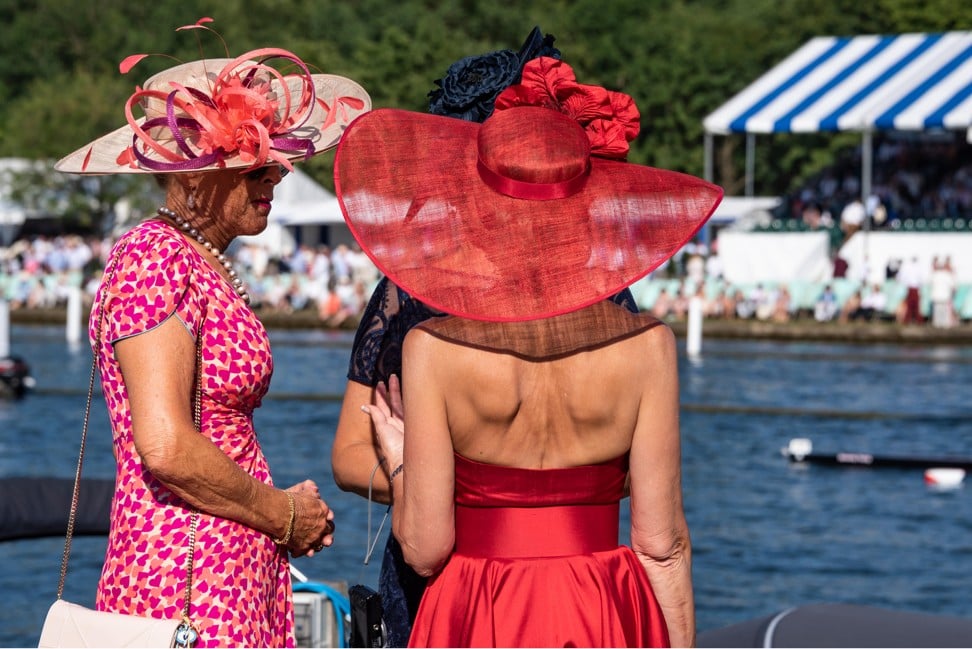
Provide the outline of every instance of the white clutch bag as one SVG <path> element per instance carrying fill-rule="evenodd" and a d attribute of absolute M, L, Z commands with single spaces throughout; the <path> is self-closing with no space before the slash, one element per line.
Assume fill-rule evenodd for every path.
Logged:
<path fill-rule="evenodd" d="M 175 647 L 181 621 L 136 616 L 98 611 L 58 599 L 50 607 L 42 630 L 38 646 L 42 648 L 73 647 Z"/>

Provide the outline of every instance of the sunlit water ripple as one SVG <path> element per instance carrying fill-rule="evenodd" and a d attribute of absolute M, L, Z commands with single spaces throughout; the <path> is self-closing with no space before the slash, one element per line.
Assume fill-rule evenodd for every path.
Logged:
<path fill-rule="evenodd" d="M 779 452 L 793 437 L 810 437 L 819 452 L 857 451 L 875 454 L 972 457 L 972 349 L 705 340 L 700 360 L 680 359 L 685 504 L 692 532 L 698 628 L 702 631 L 774 613 L 794 605 L 833 601 L 972 617 L 968 576 L 972 571 L 972 504 L 969 486 L 945 492 L 926 487 L 920 470 L 845 468 L 791 465 Z M 367 502 L 337 490 L 330 474 L 329 453 L 340 405 L 334 397 L 343 391 L 350 339 L 347 334 L 271 331 L 276 368 L 270 394 L 255 417 L 260 438 L 279 486 L 313 477 L 338 516 L 336 545 L 315 558 L 297 560 L 295 565 L 313 579 L 376 583 L 380 556 L 364 567 Z M 0 402 L 0 476 L 74 476 L 91 351 L 68 346 L 59 327 L 13 327 L 11 350 L 29 361 L 38 389 L 20 402 Z M 63 537 L 0 543 L 0 590 L 7 596 L 0 612 L 0 646 L 35 646 L 46 609 L 55 596 Z M 75 539 L 66 590 L 66 598 L 91 605 L 105 544 L 101 537 Z M 84 470 L 86 477 L 112 477 L 113 467 L 104 405 L 95 401 Z M 385 509 L 375 504 L 373 525 L 377 526 Z"/>

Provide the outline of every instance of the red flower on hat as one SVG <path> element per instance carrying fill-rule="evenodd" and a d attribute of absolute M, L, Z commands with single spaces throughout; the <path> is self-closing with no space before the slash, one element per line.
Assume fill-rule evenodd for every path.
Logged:
<path fill-rule="evenodd" d="M 578 84 L 573 70 L 569 65 L 557 59 L 546 57 L 541 57 L 530 61 L 524 66 L 521 83 L 507 88 L 496 98 L 495 111 L 520 106 L 542 106 L 564 113 L 578 122 L 585 130 L 591 142 L 591 154 L 601 157 L 624 160 L 629 150 L 629 144 L 637 135 L 640 129 L 640 114 L 632 98 L 626 94 L 607 90 L 599 86 Z"/>
<path fill-rule="evenodd" d="M 271 132 L 278 128 L 276 116 L 278 104 L 268 83 L 259 83 L 246 86 L 239 76 L 228 77 L 225 84 L 213 98 L 213 106 L 201 101 L 190 105 L 187 111 L 207 127 L 199 131 L 197 145 L 205 153 L 218 151 L 237 152 L 243 161 L 249 163 L 255 161 L 264 162 L 269 155 Z"/>
<path fill-rule="evenodd" d="M 157 171 L 182 171 L 223 164 L 226 157 L 234 155 L 249 166 L 244 171 L 260 167 L 272 160 L 292 170 L 289 157 L 298 152 L 309 158 L 316 151 L 310 140 L 296 134 L 309 118 L 315 106 L 319 104 L 328 109 L 328 122 L 334 120 L 333 111 L 316 94 L 314 79 L 307 65 L 295 54 L 279 48 L 260 48 L 243 54 L 224 66 L 204 88 L 188 87 L 175 80 L 168 81 L 168 88 L 136 89 L 125 105 L 126 117 L 134 133 L 132 146 L 126 148 L 117 159 L 118 164 L 141 165 Z M 165 105 L 165 115 L 154 116 L 139 125 L 132 108 L 147 99 L 153 99 Z M 286 75 L 266 64 L 272 59 L 282 59 L 291 63 L 297 71 Z M 137 54 L 126 57 L 118 67 L 124 75 L 148 55 Z M 216 32 L 205 25 L 213 19 L 206 17 L 175 31 L 198 29 Z M 151 149 L 164 160 L 150 159 L 147 154 Z M 149 134 L 149 128 L 161 129 L 162 136 Z M 282 90 L 278 93 L 273 90 L 272 83 Z"/>

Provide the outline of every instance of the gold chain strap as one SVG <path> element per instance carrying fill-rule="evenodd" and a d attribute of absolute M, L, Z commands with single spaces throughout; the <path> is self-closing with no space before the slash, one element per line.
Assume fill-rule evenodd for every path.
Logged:
<path fill-rule="evenodd" d="M 109 271 L 104 280 L 98 315 L 95 344 L 83 420 L 79 457 L 76 469 L 75 480 L 57 591 L 57 599 L 62 600 L 79 500 L 80 482 L 98 360 L 101 352 L 104 311 L 107 295 L 107 288 L 114 274 L 123 247 L 119 246 L 109 263 Z M 191 517 L 189 536 L 189 550 L 186 562 L 186 584 L 181 624 L 177 636 L 176 645 L 183 647 L 192 647 L 198 637 L 198 633 L 192 624 L 189 617 L 191 600 L 192 574 L 194 563 L 194 554 L 199 512 L 194 510 Z M 197 335 L 196 348 L 196 384 L 194 394 L 193 414 L 194 424 L 197 432 L 201 432 L 202 368 L 201 332 Z"/>
<path fill-rule="evenodd" d="M 77 465 L 70 512 L 64 550 L 62 556 L 60 575 L 57 593 L 57 600 L 62 598 L 66 578 L 67 568 L 79 500 L 79 494 L 80 480 L 89 421 L 97 363 L 101 348 L 101 335 L 107 291 L 102 291 L 99 312 L 97 332 L 87 394 L 86 406 L 84 413 L 79 456 Z M 110 273 L 106 278 L 105 285 L 109 284 L 122 249 L 119 246 L 109 263 Z"/>
<path fill-rule="evenodd" d="M 186 562 L 186 582 L 182 620 L 176 634 L 176 645 L 185 648 L 193 647 L 198 637 L 198 631 L 191 621 L 190 616 L 192 577 L 194 562 L 194 553 L 196 542 L 196 534 L 199 515 L 198 511 L 193 511 L 189 533 L 189 550 Z M 200 327 L 196 342 L 196 373 L 193 410 L 193 417 L 196 430 L 201 433 L 202 368 L 202 331 Z"/>

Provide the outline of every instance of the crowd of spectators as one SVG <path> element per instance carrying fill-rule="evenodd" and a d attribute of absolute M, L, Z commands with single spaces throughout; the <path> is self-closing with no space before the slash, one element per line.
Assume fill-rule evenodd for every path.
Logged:
<path fill-rule="evenodd" d="M 834 277 L 830 282 L 765 282 L 736 286 L 725 280 L 716 247 L 694 240 L 666 265 L 632 288 L 640 307 L 665 320 L 684 320 L 694 299 L 707 318 L 784 322 L 800 318 L 840 322 L 884 320 L 906 324 L 927 322 L 936 327 L 949 327 L 972 317 L 972 286 L 957 286 L 951 258 L 935 259 L 931 268 L 921 268 L 916 259 L 894 260 L 887 266 L 884 283 L 867 283 L 864 276 L 846 277 L 833 239 Z M 972 221 L 972 145 L 957 137 L 928 137 L 906 142 L 895 136 L 876 137 L 873 196 L 863 204 L 859 199 L 860 153 L 843 158 L 784 202 L 784 208 L 810 228 L 830 228 L 844 241 L 865 225 L 874 228 L 891 227 L 905 218 L 922 217 Z M 227 252 L 247 286 L 254 309 L 280 313 L 310 312 L 329 327 L 354 326 L 380 276 L 378 270 L 356 244 L 320 245 L 298 244 L 292 253 L 276 257 L 260 244 L 238 242 Z M 0 296 L 13 309 L 62 307 L 77 288 L 90 306 L 113 240 L 66 235 L 53 237 L 37 236 L 0 247 Z"/>
<path fill-rule="evenodd" d="M 643 282 L 641 305 L 664 319 L 684 319 L 691 299 L 697 297 L 707 318 L 754 319 L 783 322 L 798 318 L 840 322 L 885 320 L 903 324 L 928 323 L 936 327 L 950 327 L 972 317 L 972 287 L 957 285 L 951 258 L 934 258 L 930 268 L 922 268 L 917 259 L 894 259 L 888 265 L 883 283 L 867 283 L 868 269 L 859 267 L 853 276 L 847 276 L 847 264 L 838 254 L 841 245 L 861 229 L 908 229 L 913 222 L 939 223 L 941 229 L 956 228 L 968 231 L 972 226 L 972 146 L 961 133 L 916 134 L 886 133 L 875 135 L 871 193 L 867 200 L 861 201 L 861 148 L 842 154 L 835 163 L 787 196 L 774 212 L 774 229 L 829 230 L 834 272 L 831 282 L 765 282 L 735 286 L 723 279 L 717 254 L 694 242 L 671 262 L 675 265 Z"/>
<path fill-rule="evenodd" d="M 228 252 L 238 272 L 246 283 L 254 309 L 282 313 L 315 312 L 322 323 L 335 327 L 355 324 L 380 276 L 378 270 L 357 245 L 297 245 L 294 253 L 276 258 L 263 246 L 248 243 L 234 246 Z M 39 236 L 17 240 L 8 246 L 0 246 L 0 297 L 7 302 L 11 310 L 51 308 L 65 306 L 73 290 L 80 289 L 83 300 L 89 309 L 101 278 L 107 255 L 114 241 L 110 239 L 66 235 L 53 237 Z"/>
<path fill-rule="evenodd" d="M 380 277 L 378 270 L 357 244 L 317 245 L 299 244 L 293 253 L 283 258 L 272 257 L 266 248 L 257 244 L 245 244 L 230 251 L 236 266 L 246 282 L 255 308 L 262 308 L 281 313 L 291 313 L 310 309 L 317 313 L 320 321 L 338 328 L 348 322 L 356 322 Z"/>
<path fill-rule="evenodd" d="M 72 290 L 78 288 L 86 288 L 93 276 L 100 278 L 102 251 L 109 243 L 94 237 L 85 238 L 75 235 L 53 237 L 38 236 L 27 239 L 18 239 L 8 246 L 0 247 L 0 295 L 12 310 L 24 308 L 34 309 L 56 307 L 66 303 Z"/>
<path fill-rule="evenodd" d="M 931 135 L 881 134 L 875 137 L 871 194 L 865 202 L 861 203 L 861 152 L 859 147 L 839 157 L 835 163 L 788 196 L 779 209 L 779 217 L 802 220 L 808 227 L 839 228 L 847 235 L 862 227 L 866 218 L 871 229 L 897 228 L 907 220 L 969 220 L 972 215 L 972 144 L 966 141 L 964 132 Z"/>
<path fill-rule="evenodd" d="M 696 299 L 705 318 L 786 322 L 796 319 L 814 319 L 820 322 L 893 321 L 901 324 L 926 323 L 936 327 L 951 327 L 972 316 L 972 287 L 957 285 L 950 257 L 936 258 L 930 268 L 922 268 L 915 258 L 888 265 L 884 283 L 867 283 L 861 278 L 836 277 L 829 282 L 762 282 L 738 286 L 725 280 L 716 245 L 711 248 L 697 240 L 690 243 L 667 264 L 631 288 L 640 308 L 668 321 L 686 320 L 692 299 Z M 228 253 L 248 288 L 254 309 L 276 313 L 313 312 L 321 322 L 330 327 L 354 326 L 381 274 L 357 245 L 298 245 L 292 254 L 276 258 L 262 245 L 248 243 L 232 247 Z M 89 309 L 113 240 L 69 235 L 21 239 L 0 249 L 0 298 L 5 299 L 11 309 L 40 309 L 65 306 L 73 289 L 79 289 Z M 963 311 L 966 299 L 971 305 Z"/>
<path fill-rule="evenodd" d="M 936 257 L 929 268 L 923 268 L 917 258 L 902 260 L 900 264 L 888 264 L 883 282 L 868 282 L 862 277 L 835 277 L 829 281 L 759 282 L 735 285 L 724 278 L 715 245 L 711 251 L 704 245 L 694 241 L 667 265 L 633 286 L 632 291 L 638 306 L 663 320 L 685 321 L 694 299 L 705 318 L 728 320 L 756 320 L 782 323 L 801 319 L 822 322 L 886 321 L 901 324 L 927 324 L 939 328 L 949 328 L 972 318 L 972 285 L 958 285 L 950 256 Z"/>

